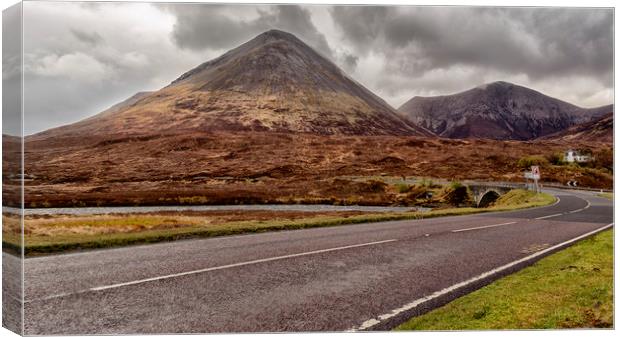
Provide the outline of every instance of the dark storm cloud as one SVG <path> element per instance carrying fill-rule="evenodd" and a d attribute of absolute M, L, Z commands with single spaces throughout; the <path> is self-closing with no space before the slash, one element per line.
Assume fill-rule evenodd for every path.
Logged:
<path fill-rule="evenodd" d="M 333 8 L 331 12 L 336 24 L 342 28 L 348 39 L 359 47 L 363 46 L 374 41 L 381 33 L 391 10 L 389 7 L 355 6 L 338 6 Z"/>
<path fill-rule="evenodd" d="M 177 20 L 174 26 L 172 36 L 179 47 L 197 50 L 230 48 L 246 41 L 261 33 L 270 29 L 279 29 L 293 33 L 327 57 L 333 58 L 334 54 L 328 44 L 324 35 L 318 31 L 312 22 L 310 12 L 306 9 L 296 5 L 288 5 L 272 6 L 264 5 L 258 6 L 228 5 L 175 4 L 162 6 L 175 14 Z M 241 10 L 245 10 L 255 16 L 248 19 L 240 18 L 234 14 Z"/>
<path fill-rule="evenodd" d="M 96 32 L 87 32 L 72 28 L 70 30 L 73 36 L 80 41 L 93 46 L 98 44 L 103 41 L 103 38 Z"/>
<path fill-rule="evenodd" d="M 541 57 L 536 60 L 539 68 L 535 68 L 539 75 L 552 74 L 567 72 L 579 72 L 583 74 L 602 76 L 606 78 L 608 84 L 611 85 L 612 81 L 611 77 L 613 65 L 613 14 L 612 10 L 580 9 L 548 9 L 531 13 L 521 11 L 519 17 L 525 27 L 531 27 L 529 31 L 539 37 L 541 52 Z"/>
<path fill-rule="evenodd" d="M 551 76 L 565 76 L 569 74 L 596 75 L 608 86 L 612 80 L 612 11 L 607 9 L 518 8 L 457 8 L 435 7 L 390 7 L 380 8 L 364 6 L 354 7 L 339 6 L 332 9 L 331 13 L 335 23 L 358 52 L 365 54 L 372 52 L 383 54 L 390 63 L 386 67 L 394 71 L 399 71 L 411 76 L 418 76 L 433 69 L 451 67 L 457 65 L 476 66 L 508 72 L 525 74 L 533 79 Z"/>
<path fill-rule="evenodd" d="M 179 47 L 198 50 L 207 49 L 220 49 L 228 47 L 231 43 L 237 44 L 247 39 L 250 34 L 248 30 L 255 28 L 252 24 L 236 20 L 221 14 L 222 10 L 228 7 L 223 5 L 201 6 L 197 4 L 170 4 L 162 7 L 171 11 L 176 17 L 176 22 L 174 25 L 172 35 L 174 41 Z"/>
<path fill-rule="evenodd" d="M 608 9 L 512 8 L 283 5 L 152 4 L 144 2 L 59 2 L 29 1 L 23 3 L 25 23 L 24 34 L 24 115 L 27 134 L 79 120 L 93 115 L 140 91 L 159 89 L 186 71 L 231 49 L 270 29 L 280 29 L 294 34 L 341 67 L 345 72 L 395 107 L 416 95 L 436 95 L 454 93 L 487 82 L 501 80 L 517 83 L 582 106 L 609 105 L 613 100 L 613 11 Z M 19 79 L 21 58 L 11 58 L 8 52 L 3 54 L 3 76 L 4 80 Z"/>
<path fill-rule="evenodd" d="M 356 69 L 359 59 L 359 57 L 352 55 L 348 54 L 343 57 L 343 58 L 345 69 L 348 71 L 353 71 Z"/>

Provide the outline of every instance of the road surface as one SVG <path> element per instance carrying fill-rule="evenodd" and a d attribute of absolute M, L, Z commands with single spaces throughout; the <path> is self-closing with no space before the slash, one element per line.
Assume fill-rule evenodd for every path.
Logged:
<path fill-rule="evenodd" d="M 25 260 L 25 334 L 95 334 L 240 332 L 377 330 L 388 329 L 410 316 L 437 306 L 532 263 L 537 259 L 594 232 L 610 227 L 613 220 L 612 202 L 585 192 L 557 191 L 559 202 L 551 206 L 520 211 L 407 221 L 398 221 L 203 239 L 31 258 Z"/>

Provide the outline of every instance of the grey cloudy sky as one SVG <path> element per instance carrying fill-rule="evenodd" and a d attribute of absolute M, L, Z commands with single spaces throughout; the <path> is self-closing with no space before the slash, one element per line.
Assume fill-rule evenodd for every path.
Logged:
<path fill-rule="evenodd" d="M 581 106 L 590 107 L 613 103 L 613 12 L 609 9 L 427 7 L 326 6 L 322 5 L 299 6 L 118 3 L 83 3 L 25 2 L 24 61 L 26 134 L 73 122 L 97 113 L 139 91 L 155 90 L 164 86 L 186 71 L 248 40 L 266 30 L 276 28 L 293 33 L 340 66 L 352 77 L 396 107 L 412 97 L 455 93 L 487 82 L 502 80 L 524 85 Z"/>

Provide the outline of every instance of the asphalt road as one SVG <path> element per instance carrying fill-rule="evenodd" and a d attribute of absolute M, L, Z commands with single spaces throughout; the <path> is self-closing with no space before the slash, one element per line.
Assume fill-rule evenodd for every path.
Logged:
<path fill-rule="evenodd" d="M 214 332 L 333 331 L 368 329 L 388 329 L 410 316 L 430 309 L 534 262 L 538 258 L 562 248 L 561 244 L 605 227 L 613 221 L 612 202 L 584 192 L 553 191 L 560 199 L 557 204 L 541 208 L 511 212 L 355 225 L 183 241 L 33 258 L 25 260 L 25 334 L 197 333 Z M 5 254 L 4 259 L 15 259 Z"/>

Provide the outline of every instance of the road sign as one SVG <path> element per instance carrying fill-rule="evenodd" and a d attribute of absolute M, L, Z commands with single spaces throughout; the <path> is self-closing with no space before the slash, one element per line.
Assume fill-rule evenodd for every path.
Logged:
<path fill-rule="evenodd" d="M 539 186 L 538 181 L 540 178 L 540 171 L 539 166 L 535 165 L 531 165 L 531 171 L 528 171 L 524 172 L 524 176 L 526 180 L 533 180 L 533 184 L 531 185 L 531 189 L 535 190 L 537 192 L 541 191 Z"/>

